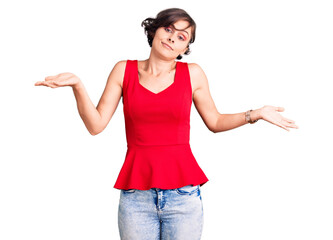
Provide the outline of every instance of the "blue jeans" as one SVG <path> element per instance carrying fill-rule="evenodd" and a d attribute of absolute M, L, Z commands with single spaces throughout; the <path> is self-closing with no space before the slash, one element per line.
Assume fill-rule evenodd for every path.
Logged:
<path fill-rule="evenodd" d="M 118 224 L 121 240 L 200 240 L 203 226 L 203 208 L 201 194 L 199 185 L 195 186 L 189 185 L 184 187 L 170 190 L 165 190 L 157 188 L 153 188 L 149 190 L 121 190 L 119 203 L 118 218 Z"/>

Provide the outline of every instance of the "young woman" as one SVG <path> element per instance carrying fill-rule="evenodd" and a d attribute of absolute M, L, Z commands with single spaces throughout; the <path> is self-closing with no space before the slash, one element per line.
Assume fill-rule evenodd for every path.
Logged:
<path fill-rule="evenodd" d="M 122 96 L 126 130 L 127 146 L 127 151 L 124 163 L 114 187 L 121 190 L 119 204 L 118 223 L 121 240 L 165 239 L 180 240 L 193 240 L 200 239 L 203 225 L 203 210 L 200 189 L 208 180 L 193 156 L 189 143 L 190 121 L 190 112 L 192 99 L 196 108 L 209 130 L 216 133 L 236 128 L 248 123 L 254 123 L 260 119 L 267 121 L 289 131 L 289 128 L 297 128 L 294 122 L 279 115 L 284 109 L 280 107 L 266 106 L 259 109 L 233 114 L 220 114 L 217 110 L 209 91 L 208 80 L 198 64 L 175 61 L 181 59 L 183 54 L 190 54 L 189 45 L 194 42 L 196 25 L 192 18 L 182 9 L 173 8 L 162 11 L 154 18 L 147 18 L 142 23 L 146 33 L 151 50 L 149 58 L 141 61 L 133 60 L 121 61 L 116 64 L 110 74 L 104 91 L 97 107 L 93 105 L 80 79 L 72 73 L 61 73 L 55 76 L 46 77 L 45 81 L 37 82 L 35 86 L 47 86 L 52 88 L 71 86 L 75 96 L 79 113 L 88 131 L 93 135 L 98 134 L 104 130 L 114 113 Z"/>

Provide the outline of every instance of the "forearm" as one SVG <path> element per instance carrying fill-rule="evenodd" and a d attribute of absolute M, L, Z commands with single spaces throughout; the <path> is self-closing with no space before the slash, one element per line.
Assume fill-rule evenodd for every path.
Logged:
<path fill-rule="evenodd" d="M 243 113 L 229 114 L 220 114 L 218 118 L 216 123 L 216 127 L 214 131 L 214 133 L 230 130 L 244 125 L 248 123 L 246 120 L 245 115 L 246 112 L 241 112 Z M 261 118 L 260 113 L 260 109 L 255 110 L 251 111 L 250 115 L 252 120 L 254 121 L 259 119 Z"/>
<path fill-rule="evenodd" d="M 95 135 L 98 133 L 98 128 L 99 124 L 101 121 L 101 116 L 89 97 L 87 92 L 82 82 L 81 82 L 76 85 L 76 86 L 72 88 L 77 104 L 77 106 L 79 114 L 85 125 L 90 134 Z"/>

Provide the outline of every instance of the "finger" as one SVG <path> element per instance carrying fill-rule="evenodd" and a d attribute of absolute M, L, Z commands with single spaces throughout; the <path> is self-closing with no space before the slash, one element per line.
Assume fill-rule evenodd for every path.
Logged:
<path fill-rule="evenodd" d="M 45 86 L 53 88 L 57 87 L 59 87 L 55 85 L 50 82 L 45 81 L 41 82 L 38 82 L 38 85 L 35 86 Z"/>
<path fill-rule="evenodd" d="M 288 128 L 283 125 L 277 125 L 280 127 L 288 131 L 290 131 Z"/>
<path fill-rule="evenodd" d="M 42 81 L 39 81 L 35 83 L 35 86 L 46 86 L 46 82 Z"/>
<path fill-rule="evenodd" d="M 280 112 L 284 112 L 282 111 L 286 110 L 282 107 L 276 107 L 275 110 Z"/>
<path fill-rule="evenodd" d="M 51 81 L 50 84 L 58 86 L 60 85 L 60 82 L 56 81 Z"/>
<path fill-rule="evenodd" d="M 283 120 L 289 123 L 294 123 L 296 122 L 292 120 L 287 118 L 283 117 Z"/>
<path fill-rule="evenodd" d="M 289 128 L 296 128 L 297 130 L 298 126 L 294 124 L 285 124 L 284 126 L 288 127 Z"/>
<path fill-rule="evenodd" d="M 298 126 L 294 124 L 290 124 L 290 126 L 288 127 L 298 129 Z"/>
<path fill-rule="evenodd" d="M 47 81 L 52 80 L 58 77 L 59 77 L 59 73 L 58 75 L 50 76 L 45 77 L 46 82 Z"/>
<path fill-rule="evenodd" d="M 55 81 L 51 81 L 47 83 L 50 87 L 55 88 L 56 88 L 60 86 L 59 82 Z"/>
<path fill-rule="evenodd" d="M 58 87 L 69 86 L 68 83 L 68 81 L 64 80 L 60 81 L 51 81 L 51 85 L 52 84 Z"/>
<path fill-rule="evenodd" d="M 279 121 L 272 121 L 272 123 L 288 131 L 290 130 L 284 125 L 286 124 L 283 124 L 283 121 L 277 122 Z"/>
<path fill-rule="evenodd" d="M 285 127 L 297 129 L 300 128 L 293 122 L 294 123 L 290 123 L 283 121 L 285 122 L 280 123 L 283 124 Z"/>
<path fill-rule="evenodd" d="M 287 119 L 283 119 L 282 124 L 283 124 L 288 127 L 293 128 L 299 129 L 298 128 L 298 127 L 293 120 Z"/>
<path fill-rule="evenodd" d="M 53 76 L 49 76 L 45 77 L 45 81 L 50 81 L 59 80 L 63 79 L 67 77 L 67 75 L 63 73 L 59 73 L 59 74 Z"/>
<path fill-rule="evenodd" d="M 280 127 L 288 131 L 289 133 L 290 129 L 282 125 Z"/>

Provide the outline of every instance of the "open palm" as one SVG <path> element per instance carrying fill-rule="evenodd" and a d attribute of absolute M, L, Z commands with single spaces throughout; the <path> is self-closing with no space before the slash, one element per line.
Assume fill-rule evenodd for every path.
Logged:
<path fill-rule="evenodd" d="M 273 124 L 278 126 L 288 131 L 289 131 L 289 128 L 298 128 L 298 127 L 293 120 L 285 118 L 278 112 L 282 112 L 284 111 L 284 107 L 265 106 L 260 109 L 260 114 L 262 119 Z"/>
<path fill-rule="evenodd" d="M 75 75 L 73 73 L 65 72 L 66 73 L 62 73 L 58 74 L 59 75 L 45 77 L 45 81 L 40 81 L 35 83 L 35 86 L 45 86 L 53 88 L 68 86 L 74 86 L 80 82 L 80 79 Z"/>

